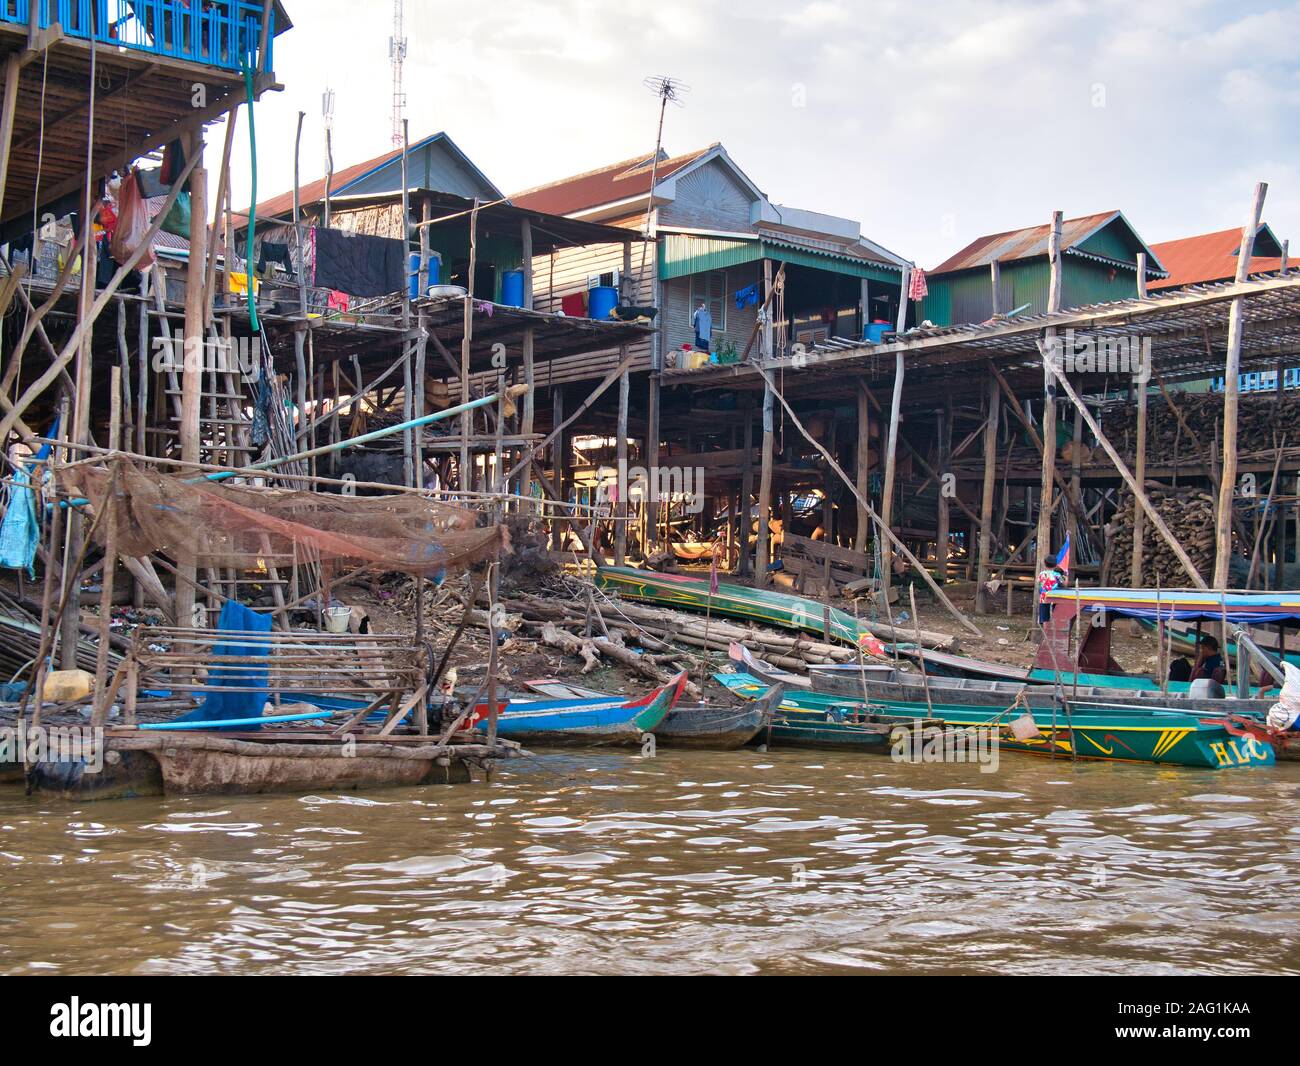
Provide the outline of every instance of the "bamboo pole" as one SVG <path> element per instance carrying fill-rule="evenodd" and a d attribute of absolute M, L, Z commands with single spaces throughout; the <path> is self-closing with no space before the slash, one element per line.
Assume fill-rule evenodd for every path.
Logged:
<path fill-rule="evenodd" d="M 881 504 L 881 522 L 885 529 L 892 530 L 898 444 L 901 419 L 901 400 L 905 375 L 905 355 L 900 350 L 895 356 L 895 375 L 891 401 L 890 416 L 884 462 L 884 477 Z M 902 273 L 898 317 L 896 330 L 900 337 L 905 333 L 911 267 L 904 267 Z M 881 571 L 879 578 L 882 599 L 888 601 L 892 575 L 892 560 L 888 542 L 881 546 Z"/>

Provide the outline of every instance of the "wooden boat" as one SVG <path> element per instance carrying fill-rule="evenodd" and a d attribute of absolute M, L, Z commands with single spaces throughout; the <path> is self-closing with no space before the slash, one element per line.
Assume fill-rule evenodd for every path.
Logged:
<path fill-rule="evenodd" d="M 673 707 L 653 731 L 658 743 L 666 747 L 729 750 L 742 747 L 766 726 L 771 710 L 779 700 L 779 696 L 771 690 L 757 701 L 725 706 L 709 704 L 680 705 Z M 525 682 L 525 687 L 555 698 L 603 698 L 601 693 L 562 681 L 548 679 Z"/>
<path fill-rule="evenodd" d="M 765 743 L 772 749 L 791 748 L 883 754 L 890 752 L 902 732 L 909 732 L 929 726 L 940 726 L 940 721 L 870 712 L 846 715 L 842 720 L 820 719 L 810 714 L 780 713 L 772 719 L 770 730 L 766 734 L 760 733 L 756 740 Z"/>
<path fill-rule="evenodd" d="M 892 649 L 900 656 L 924 665 L 926 672 L 932 676 L 982 679 L 1015 682 L 1024 682 L 1028 680 L 1030 671 L 1026 668 L 990 662 L 909 644 L 895 644 Z"/>
<path fill-rule="evenodd" d="M 124 728 L 105 731 L 103 768 L 92 773 L 85 760 L 33 763 L 26 778 L 30 792 L 80 801 L 162 795 L 217 795 L 373 788 L 470 782 L 477 768 L 484 777 L 495 759 L 520 754 L 517 746 L 502 741 L 493 747 L 474 741 L 439 744 L 436 737 L 404 735 L 360 735 L 355 744 L 347 748 L 331 733 L 264 729 L 252 733 L 210 732 L 160 733 Z"/>
<path fill-rule="evenodd" d="M 814 716 L 841 715 L 859 705 L 870 712 L 940 719 L 945 726 L 998 728 L 1002 749 L 1060 757 L 1121 762 L 1147 762 L 1219 769 L 1266 766 L 1275 763 L 1274 748 L 1249 727 L 1227 717 L 1203 718 L 1193 711 L 1176 711 L 1160 705 L 1150 708 L 1095 703 L 1021 709 L 1007 701 L 998 707 L 963 704 L 936 698 L 932 690 L 930 702 L 876 700 L 864 705 L 860 698 L 813 692 L 785 693 L 780 710 Z M 714 677 L 735 693 L 757 699 L 769 686 L 747 674 L 718 674 Z M 1009 731 L 1011 719 L 1029 715 L 1039 733 L 1023 740 Z"/>
<path fill-rule="evenodd" d="M 629 699 L 625 695 L 553 700 L 510 700 L 498 710 L 497 735 L 527 745 L 544 746 L 608 746 L 612 745 L 633 746 L 640 744 L 643 736 L 656 728 L 679 698 L 688 679 L 683 671 L 666 684 L 639 698 Z M 488 705 L 477 706 L 471 720 L 471 727 L 475 733 L 486 733 L 488 726 Z"/>
<path fill-rule="evenodd" d="M 787 687 L 810 688 L 811 682 L 808 677 L 790 672 L 774 666 L 755 656 L 746 648 L 738 643 L 732 641 L 729 645 L 729 658 L 750 673 L 772 684 L 780 684 Z"/>
<path fill-rule="evenodd" d="M 659 743 L 665 747 L 719 750 L 731 750 L 741 748 L 763 734 L 769 724 L 773 711 L 780 701 L 782 688 L 775 685 L 756 701 L 738 706 L 696 705 L 674 707 L 653 731 Z"/>
<path fill-rule="evenodd" d="M 719 583 L 717 591 L 711 594 L 709 580 L 675 573 L 662 573 L 627 567 L 600 567 L 595 580 L 602 589 L 618 592 L 629 599 L 700 612 L 711 611 L 714 615 L 748 619 L 779 627 L 821 634 L 828 639 L 856 646 L 862 638 L 871 636 L 870 630 L 848 613 L 799 596 L 727 583 Z"/>

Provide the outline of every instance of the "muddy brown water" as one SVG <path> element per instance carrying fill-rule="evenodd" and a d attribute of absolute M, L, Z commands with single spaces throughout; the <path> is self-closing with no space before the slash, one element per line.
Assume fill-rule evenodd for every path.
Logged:
<path fill-rule="evenodd" d="M 502 767 L 491 784 L 299 796 L 148 799 L 71 806 L 0 789 L 0 973 L 332 973 L 1215 973 L 1300 972 L 1300 764 L 1229 773 L 1057 761 L 1005 754 L 994 774 L 970 765 L 902 765 L 885 758 L 810 752 L 668 752 L 653 758 L 594 751 L 547 755 Z"/>

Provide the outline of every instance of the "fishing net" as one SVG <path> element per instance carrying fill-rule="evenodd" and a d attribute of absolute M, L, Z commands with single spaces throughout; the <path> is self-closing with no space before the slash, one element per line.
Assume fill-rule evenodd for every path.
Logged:
<path fill-rule="evenodd" d="M 364 497 L 187 480 L 119 459 L 106 465 L 62 468 L 58 476 L 64 490 L 88 499 L 98 516 L 108 499 L 113 510 L 117 551 L 130 557 L 160 552 L 174 558 L 192 554 L 201 565 L 243 569 L 316 560 L 320 562 L 428 575 L 461 569 L 510 549 L 505 526 L 478 527 L 476 513 L 413 494 Z M 109 524 L 107 514 L 95 534 L 102 541 Z"/>

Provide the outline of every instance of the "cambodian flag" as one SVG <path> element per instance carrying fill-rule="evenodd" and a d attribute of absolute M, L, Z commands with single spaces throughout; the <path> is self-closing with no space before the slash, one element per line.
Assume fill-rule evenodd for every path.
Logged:
<path fill-rule="evenodd" d="M 1071 550 L 1070 535 L 1067 530 L 1064 544 L 1055 561 L 1056 566 L 1068 577 L 1070 569 L 1070 562 Z"/>

